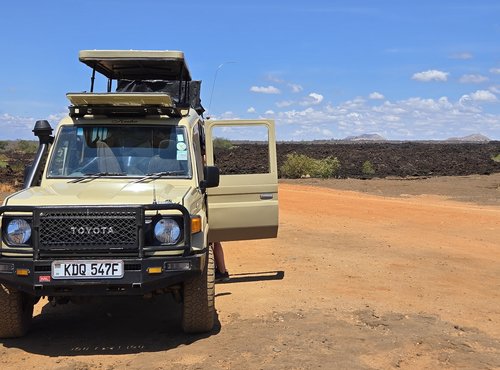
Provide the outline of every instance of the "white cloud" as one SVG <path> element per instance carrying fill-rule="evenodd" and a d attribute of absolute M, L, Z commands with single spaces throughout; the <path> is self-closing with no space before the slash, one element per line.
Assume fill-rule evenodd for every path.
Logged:
<path fill-rule="evenodd" d="M 292 135 L 294 139 L 304 139 L 304 136 L 310 136 L 311 134 L 316 136 L 316 137 L 320 136 L 324 139 L 333 139 L 334 137 L 334 132 L 330 129 L 323 127 L 317 126 L 315 127 L 303 127 L 295 130 L 291 135 Z"/>
<path fill-rule="evenodd" d="M 500 94 L 500 85 L 494 85 L 495 86 L 491 86 L 489 89 L 492 93 L 499 94 Z"/>
<path fill-rule="evenodd" d="M 354 110 L 358 108 L 362 108 L 364 106 L 365 102 L 364 98 L 358 97 L 352 100 L 349 100 L 340 104 L 340 106 L 344 109 L 349 109 Z"/>
<path fill-rule="evenodd" d="M 302 91 L 303 89 L 303 87 L 301 85 L 297 84 L 289 83 L 288 86 L 290 87 L 292 92 L 294 93 L 298 93 Z"/>
<path fill-rule="evenodd" d="M 495 74 L 500 74 L 500 68 L 492 68 L 488 71 L 490 71 L 490 73 Z"/>
<path fill-rule="evenodd" d="M 369 99 L 376 100 L 380 100 L 385 99 L 384 95 L 378 92 L 371 92 L 373 93 L 369 94 Z"/>
<path fill-rule="evenodd" d="M 465 60 L 472 59 L 473 57 L 473 55 L 471 53 L 467 52 L 460 52 L 462 53 L 457 53 L 450 55 L 451 60 L 452 59 L 456 59 Z"/>
<path fill-rule="evenodd" d="M 231 111 L 227 111 L 217 116 L 215 116 L 215 115 L 211 117 L 213 120 L 219 119 L 224 120 L 222 119 L 232 120 L 236 120 L 241 118 L 238 115 Z"/>
<path fill-rule="evenodd" d="M 486 90 L 477 90 L 477 91 L 471 94 L 470 95 L 470 96 L 473 101 L 480 102 L 492 102 L 497 101 L 497 97 L 491 92 Z"/>
<path fill-rule="evenodd" d="M 29 117 L 16 116 L 5 113 L 0 116 L 0 132 L 2 132 L 2 139 L 10 140 L 24 138 L 24 139 L 29 138 L 36 139 L 31 132 L 34 126 L 36 119 Z"/>
<path fill-rule="evenodd" d="M 56 129 L 59 122 L 63 117 L 67 116 L 67 113 L 62 113 L 52 114 L 44 118 L 39 117 L 36 119 L 32 117 L 26 117 L 13 115 L 8 113 L 0 114 L 0 135 L 2 139 L 7 140 L 23 139 L 36 140 L 36 137 L 34 136 L 32 131 L 35 123 L 38 119 L 44 119 L 48 120 L 54 130 Z"/>
<path fill-rule="evenodd" d="M 269 73 L 267 76 L 267 80 L 271 81 L 272 82 L 280 84 L 286 82 L 281 78 L 277 76 L 277 75 L 273 73 Z"/>
<path fill-rule="evenodd" d="M 458 102 L 459 107 L 462 109 L 464 109 L 470 111 L 475 111 L 476 113 L 480 113 L 480 109 L 475 106 L 473 101 L 470 95 L 466 94 L 466 95 L 461 96 Z"/>
<path fill-rule="evenodd" d="M 317 105 L 321 103 L 324 99 L 323 95 L 316 93 L 312 92 L 314 93 L 311 93 L 300 102 L 299 104 L 303 106 Z"/>
<path fill-rule="evenodd" d="M 247 109 L 247 113 L 255 113 L 256 111 L 254 107 L 250 107 Z"/>
<path fill-rule="evenodd" d="M 323 95 L 316 93 L 310 93 L 309 96 L 315 100 L 315 104 L 318 104 L 322 102 L 324 98 Z"/>
<path fill-rule="evenodd" d="M 423 82 L 436 81 L 447 81 L 447 79 L 449 74 L 450 73 L 437 70 L 427 70 L 429 71 L 425 71 L 413 74 L 412 79 L 415 80 Z"/>
<path fill-rule="evenodd" d="M 65 112 L 61 112 L 61 113 L 54 114 L 50 114 L 47 118 L 48 121 L 55 124 L 55 123 L 59 123 L 60 119 L 61 120 L 69 114 Z"/>
<path fill-rule="evenodd" d="M 485 112 L 482 104 L 489 103 L 494 95 L 487 91 L 480 90 L 469 95 L 465 95 L 457 101 L 452 101 L 446 97 L 431 99 L 417 97 L 391 102 L 386 100 L 375 106 L 363 99 L 358 98 L 335 105 L 330 104 L 305 107 L 301 110 L 292 109 L 284 111 L 278 111 L 275 116 L 278 127 L 278 135 L 281 140 L 297 139 L 304 140 L 339 138 L 371 132 L 377 132 L 386 138 L 398 140 L 435 139 L 443 139 L 453 136 L 464 136 L 472 133 L 479 132 L 491 138 L 496 139 L 500 138 L 500 114 Z M 329 134 L 324 133 L 323 130 L 329 130 Z"/>
<path fill-rule="evenodd" d="M 266 87 L 264 86 L 252 86 L 250 89 L 251 92 L 267 94 L 280 94 L 281 92 L 279 89 L 271 85 Z"/>
<path fill-rule="evenodd" d="M 280 101 L 275 103 L 277 107 L 282 108 L 290 106 L 294 104 L 294 101 Z"/>
<path fill-rule="evenodd" d="M 387 115 L 383 117 L 386 121 L 391 122 L 398 122 L 402 119 L 398 116 L 394 115 Z"/>
<path fill-rule="evenodd" d="M 460 83 L 481 83 L 489 80 L 488 79 L 488 78 L 484 76 L 477 74 L 466 74 L 462 76 L 461 77 L 459 80 Z"/>
<path fill-rule="evenodd" d="M 272 110 L 267 110 L 265 113 L 265 115 L 273 115 L 276 113 Z"/>

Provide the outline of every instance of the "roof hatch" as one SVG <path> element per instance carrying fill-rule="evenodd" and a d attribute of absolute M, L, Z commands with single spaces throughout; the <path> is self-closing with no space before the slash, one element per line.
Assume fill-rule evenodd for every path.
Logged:
<path fill-rule="evenodd" d="M 158 50 L 81 50 L 78 59 L 92 69 L 90 92 L 66 94 L 72 104 L 69 108 L 71 116 L 76 117 L 89 114 L 122 115 L 160 115 L 181 116 L 184 112 L 188 112 L 190 107 L 201 115 L 204 110 L 201 104 L 200 93 L 201 81 L 193 81 L 184 58 L 184 53 L 180 51 Z M 94 93 L 94 84 L 96 72 L 106 77 L 108 81 L 106 93 Z M 114 80 L 116 89 L 112 92 Z"/>
<path fill-rule="evenodd" d="M 168 80 L 191 81 L 191 76 L 187 65 L 184 58 L 184 53 L 180 51 L 140 50 L 82 50 L 79 54 L 79 60 L 98 72 L 110 79 L 115 80 L 127 79 L 128 80 Z"/>

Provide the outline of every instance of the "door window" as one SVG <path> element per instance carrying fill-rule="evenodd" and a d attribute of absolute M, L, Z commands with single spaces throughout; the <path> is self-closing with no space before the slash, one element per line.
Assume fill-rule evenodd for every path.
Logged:
<path fill-rule="evenodd" d="M 212 140 L 214 159 L 214 165 L 218 167 L 221 175 L 260 174 L 266 174 L 270 172 L 269 141 L 269 133 L 266 125 L 254 125 L 248 126 L 217 126 L 213 127 L 212 136 Z"/>

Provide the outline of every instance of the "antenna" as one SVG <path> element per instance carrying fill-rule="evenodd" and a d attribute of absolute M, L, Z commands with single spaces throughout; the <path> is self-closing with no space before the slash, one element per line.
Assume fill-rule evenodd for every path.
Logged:
<path fill-rule="evenodd" d="M 215 87 L 215 85 L 219 70 L 225 65 L 228 64 L 233 64 L 237 62 L 235 61 L 227 61 L 225 62 L 220 64 L 217 68 L 215 72 L 210 98 L 209 105 L 207 112 L 207 119 L 211 118 L 210 117 L 208 113 L 212 112 L 211 111 L 211 107 L 213 95 Z"/>

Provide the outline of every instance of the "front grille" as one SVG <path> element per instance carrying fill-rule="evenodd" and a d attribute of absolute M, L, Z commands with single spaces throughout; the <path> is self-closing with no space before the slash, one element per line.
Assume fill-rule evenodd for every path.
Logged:
<path fill-rule="evenodd" d="M 161 204 L 102 206 L 51 206 L 47 207 L 23 206 L 0 206 L 0 217 L 4 221 L 14 214 L 18 217 L 29 218 L 28 214 L 32 214 L 31 224 L 32 228 L 30 244 L 32 248 L 24 247 L 15 248 L 0 242 L 0 256 L 4 253 L 14 253 L 26 256 L 32 256 L 35 261 L 46 261 L 57 259 L 105 259 L 109 258 L 128 259 L 142 259 L 151 256 L 154 252 L 169 251 L 184 252 L 187 256 L 191 249 L 191 241 L 190 214 L 184 206 L 174 203 Z M 181 241 L 175 245 L 169 245 L 156 243 L 151 240 L 151 222 L 145 223 L 145 212 L 160 214 L 164 212 L 169 217 L 178 218 L 182 233 Z M 140 266 L 131 266 L 130 270 L 139 269 Z M 23 216 L 16 215 L 21 212 Z"/>
<path fill-rule="evenodd" d="M 139 208 L 109 208 L 105 209 L 93 208 L 61 208 L 57 209 L 39 209 L 35 214 L 36 223 L 38 227 L 38 246 L 41 251 L 81 251 L 98 250 L 102 251 L 115 249 L 122 250 L 137 250 L 139 245 L 139 227 L 141 220 Z"/>

